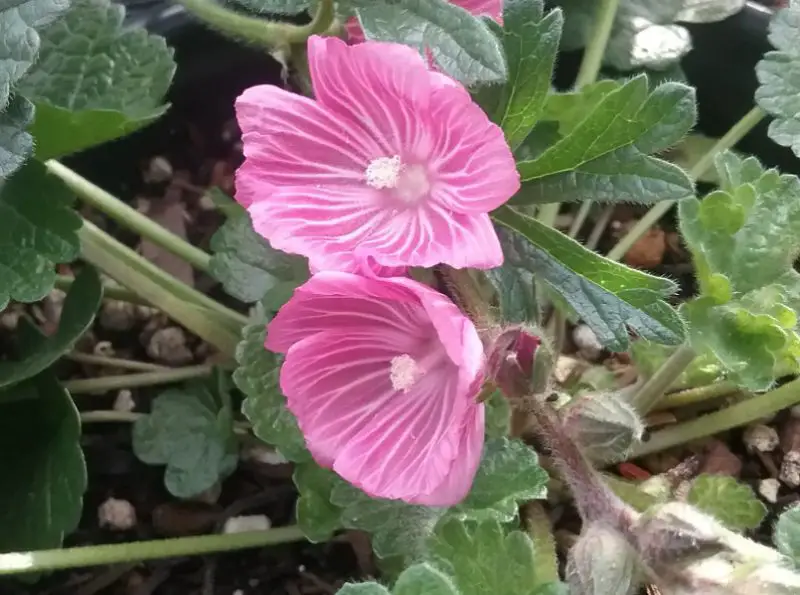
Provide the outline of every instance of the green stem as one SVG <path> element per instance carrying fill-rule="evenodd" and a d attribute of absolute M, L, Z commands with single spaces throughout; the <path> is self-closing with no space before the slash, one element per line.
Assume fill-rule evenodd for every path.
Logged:
<path fill-rule="evenodd" d="M 715 159 L 718 154 L 733 147 L 762 120 L 765 114 L 757 105 L 741 118 L 689 171 L 689 176 L 695 180 L 705 173 L 713 164 Z M 606 256 L 612 260 L 620 260 L 636 242 L 640 238 L 665 214 L 670 210 L 677 201 L 662 201 L 653 206 L 618 242 Z"/>
<path fill-rule="evenodd" d="M 114 283 L 112 284 L 104 282 L 103 287 L 103 295 L 104 299 L 116 300 L 141 305 L 150 306 L 148 302 L 129 290 Z M 66 292 L 70 289 L 75 280 L 75 276 L 65 275 L 56 275 L 55 287 Z"/>
<path fill-rule="evenodd" d="M 559 581 L 558 560 L 555 541 L 553 535 L 551 523 L 545 510 L 541 503 L 533 501 L 524 505 L 522 511 L 525 527 L 534 545 L 534 566 L 536 570 L 536 584 L 531 585 L 532 591 L 536 591 L 536 587 L 542 586 L 548 583 Z"/>
<path fill-rule="evenodd" d="M 63 358 L 72 361 L 83 364 L 123 369 L 143 371 L 159 371 L 171 369 L 169 367 L 147 362 L 143 362 L 119 358 L 107 357 L 98 355 L 73 352 L 64 355 Z"/>
<path fill-rule="evenodd" d="M 632 397 L 631 404 L 639 414 L 644 415 L 654 408 L 663 395 L 695 358 L 696 354 L 688 343 L 680 346 L 664 363 L 638 390 Z"/>
<path fill-rule="evenodd" d="M 305 25 L 300 26 L 284 22 L 277 22 L 245 15 L 228 9 L 212 0 L 175 0 L 191 14 L 220 32 L 270 50 L 279 47 L 287 47 L 293 44 L 304 44 L 311 35 L 323 33 L 333 24 L 335 16 L 334 0 L 321 0 L 312 21 Z"/>
<path fill-rule="evenodd" d="M 205 272 L 209 271 L 210 255 L 165 228 L 57 161 L 50 160 L 44 163 L 49 172 L 62 180 L 83 201 L 101 211 L 125 227 L 130 229 L 157 245 L 184 260 L 197 269 Z"/>
<path fill-rule="evenodd" d="M 595 224 L 586 243 L 586 247 L 591 250 L 595 250 L 597 247 L 603 234 L 612 218 L 614 211 L 614 205 L 607 205 L 602 212 Z"/>
<path fill-rule="evenodd" d="M 88 411 L 80 413 L 81 423 L 134 423 L 147 414 L 137 412 L 108 410 L 98 410 L 96 411 Z"/>
<path fill-rule="evenodd" d="M 540 222 L 550 227 L 554 227 L 560 211 L 561 203 L 549 203 L 541 205 L 537 217 Z"/>
<path fill-rule="evenodd" d="M 592 201 L 585 201 L 582 202 L 568 231 L 568 235 L 573 238 L 576 238 L 579 233 L 589 214 L 592 206 Z"/>
<path fill-rule="evenodd" d="M 726 381 L 721 381 L 709 385 L 686 389 L 666 395 L 653 409 L 672 409 L 697 404 L 709 400 L 729 395 L 739 390 L 733 383 Z"/>
<path fill-rule="evenodd" d="M 0 554 L 0 575 L 8 575 L 34 572 L 38 573 L 62 569 L 102 565 L 209 554 L 275 545 L 306 540 L 304 534 L 298 526 L 287 526 L 268 530 L 239 533 L 210 535 L 128 543 Z"/>
<path fill-rule="evenodd" d="M 710 414 L 704 415 L 687 422 L 672 426 L 652 434 L 649 440 L 636 446 L 630 458 L 634 458 L 660 451 L 695 440 L 714 435 L 733 428 L 743 426 L 792 406 L 800 402 L 800 377 L 780 387 Z"/>
<path fill-rule="evenodd" d="M 104 376 L 93 378 L 69 380 L 62 383 L 63 387 L 74 394 L 99 393 L 114 390 L 135 388 L 160 385 L 206 376 L 212 372 L 214 366 L 206 365 L 201 365 L 182 368 L 113 376 Z"/>
<path fill-rule="evenodd" d="M 597 6 L 594 21 L 594 26 L 589 43 L 586 47 L 575 83 L 575 87 L 579 89 L 596 81 L 601 68 L 604 55 L 613 27 L 615 17 L 621 0 L 600 0 Z"/>

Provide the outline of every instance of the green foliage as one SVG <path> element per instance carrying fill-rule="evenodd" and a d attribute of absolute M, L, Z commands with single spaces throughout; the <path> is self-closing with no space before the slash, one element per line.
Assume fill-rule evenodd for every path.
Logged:
<path fill-rule="evenodd" d="M 31 161 L 0 185 L 0 309 L 4 309 L 10 299 L 25 302 L 33 302 L 43 298 L 52 289 L 55 279 L 54 264 L 69 262 L 78 257 L 79 243 L 76 233 L 81 225 L 81 219 L 70 209 L 74 196 L 58 179 L 47 175 L 43 165 Z"/>
<path fill-rule="evenodd" d="M 699 354 L 692 362 L 675 380 L 671 387 L 672 389 L 691 388 L 710 384 L 723 378 L 724 371 L 717 358 L 709 352 Z M 645 378 L 649 378 L 662 366 L 675 350 L 675 347 L 661 345 L 640 339 L 631 343 L 630 354 L 638 372 Z"/>
<path fill-rule="evenodd" d="M 402 43 L 416 48 L 421 52 L 429 47 L 436 62 L 443 71 L 466 85 L 482 82 L 493 82 L 506 80 L 508 71 L 500 42 L 486 23 L 472 15 L 464 9 L 445 0 L 347 0 L 346 4 L 355 9 L 367 39 Z"/>
<path fill-rule="evenodd" d="M 258 13 L 280 15 L 295 15 L 309 10 L 314 3 L 314 0 L 234 0 L 239 4 L 248 9 Z"/>
<path fill-rule="evenodd" d="M 800 567 L 800 507 L 795 506 L 783 512 L 778 519 L 775 528 L 773 540 L 778 550 L 793 561 L 797 567 Z"/>
<path fill-rule="evenodd" d="M 238 459 L 238 443 L 234 435 L 233 416 L 227 379 L 220 373 L 216 373 L 213 387 L 199 382 L 188 384 L 185 388 L 166 390 L 153 401 L 152 412 L 136 421 L 133 430 L 133 450 L 137 457 L 145 463 L 153 465 L 166 465 L 165 485 L 169 492 L 180 498 L 193 497 L 210 488 L 235 470 Z"/>
<path fill-rule="evenodd" d="M 775 117 L 769 128 L 769 136 L 777 143 L 790 148 L 800 157 L 800 45 L 797 40 L 800 36 L 800 6 L 795 2 L 777 12 L 770 26 L 769 40 L 777 50 L 768 52 L 755 68 L 760 85 L 756 92 L 756 100 L 759 106 Z"/>
<path fill-rule="evenodd" d="M 398 578 L 392 591 L 376 582 L 358 583 L 347 583 L 338 591 L 338 595 L 460 595 L 458 591 L 450 578 L 436 568 L 426 563 L 412 565 L 402 572 Z"/>
<path fill-rule="evenodd" d="M 693 127 L 696 117 L 694 90 L 680 83 L 665 83 L 649 91 L 646 76 L 638 76 L 621 85 L 604 82 L 574 93 L 550 96 L 545 112 L 546 120 L 558 120 L 560 138 L 536 157 L 517 164 L 524 186 L 511 202 L 517 205 L 536 203 L 579 201 L 652 203 L 663 200 L 678 200 L 694 195 L 693 183 L 683 170 L 672 163 L 650 156 L 674 145 Z"/>
<path fill-rule="evenodd" d="M 682 320 L 663 299 L 676 291 L 677 287 L 672 281 L 646 274 L 605 258 L 588 250 L 567 236 L 509 207 L 503 207 L 493 213 L 494 220 L 514 233 L 503 233 L 505 258 L 516 266 L 526 268 L 560 294 L 595 333 L 602 344 L 612 351 L 624 351 L 629 343 L 628 326 L 636 331 L 641 337 L 664 344 L 679 344 L 684 340 L 685 332 Z"/>
<path fill-rule="evenodd" d="M 320 467 L 314 462 L 297 464 L 293 475 L 293 479 L 300 495 L 296 505 L 296 513 L 297 523 L 309 540 L 316 543 L 325 541 L 331 537 L 334 532 L 342 526 L 340 518 L 342 510 L 332 502 L 332 498 L 334 487 L 345 483 L 334 472 Z"/>
<path fill-rule="evenodd" d="M 502 266 L 486 271 L 486 275 L 495 287 L 499 303 L 502 319 L 508 322 L 531 323 L 537 322 L 540 316 L 536 293 L 536 287 L 533 272 L 506 261 Z"/>
<path fill-rule="evenodd" d="M 227 293 L 243 302 L 250 303 L 262 301 L 268 310 L 277 310 L 291 295 L 295 288 L 308 278 L 308 267 L 306 259 L 273 249 L 268 242 L 253 230 L 251 221 L 248 213 L 244 212 L 232 216 L 219 228 L 212 238 L 210 247 L 213 253 L 210 265 L 210 272 L 223 286 Z"/>
<path fill-rule="evenodd" d="M 687 502 L 713 516 L 730 529 L 740 531 L 757 528 L 763 520 L 767 512 L 765 505 L 761 502 L 749 486 L 738 482 L 733 477 L 721 475 L 702 474 L 693 480 L 687 496 Z"/>
<path fill-rule="evenodd" d="M 3 405 L 0 417 L 0 516 L 0 552 L 37 550 L 60 547 L 64 536 L 76 528 L 81 517 L 82 499 L 87 483 L 87 477 L 84 458 L 80 446 L 80 421 L 78 412 L 69 395 L 50 372 L 46 371 L 16 386 L 12 390 L 24 393 L 25 397 Z"/>
<path fill-rule="evenodd" d="M 791 266 L 798 253 L 797 237 L 800 232 L 800 204 L 796 199 L 800 191 L 800 182 L 795 176 L 781 175 L 774 170 L 764 170 L 755 158 L 744 159 L 727 152 L 716 160 L 722 186 L 703 200 L 689 199 L 679 204 L 680 228 L 693 256 L 701 292 L 699 297 L 683 306 L 683 310 L 689 323 L 692 345 L 699 353 L 712 352 L 728 373 L 729 380 L 753 390 L 767 389 L 774 381 L 776 367 L 797 369 L 796 357 L 800 352 L 800 336 L 796 333 L 797 313 L 800 309 L 800 275 Z"/>

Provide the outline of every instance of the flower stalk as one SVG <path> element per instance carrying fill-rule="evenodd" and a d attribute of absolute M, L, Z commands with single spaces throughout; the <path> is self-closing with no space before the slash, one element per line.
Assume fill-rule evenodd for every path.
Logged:
<path fill-rule="evenodd" d="M 88 394 L 101 393 L 116 390 L 162 385 L 211 375 L 214 367 L 209 365 L 200 365 L 174 369 L 170 369 L 131 374 L 71 380 L 65 381 L 62 386 L 73 394 Z"/>

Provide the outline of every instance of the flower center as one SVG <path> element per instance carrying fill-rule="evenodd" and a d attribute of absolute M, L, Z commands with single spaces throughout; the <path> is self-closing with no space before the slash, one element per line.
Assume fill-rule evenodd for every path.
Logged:
<path fill-rule="evenodd" d="M 430 192 L 430 183 L 427 172 L 424 166 L 417 164 L 404 164 L 398 155 L 390 157 L 380 157 L 371 161 L 365 171 L 365 178 L 367 185 L 378 190 L 390 190 L 399 202 L 406 205 L 414 205 Z"/>
<path fill-rule="evenodd" d="M 419 378 L 423 372 L 415 359 L 406 353 L 393 357 L 390 363 L 390 380 L 394 390 L 407 393 Z"/>

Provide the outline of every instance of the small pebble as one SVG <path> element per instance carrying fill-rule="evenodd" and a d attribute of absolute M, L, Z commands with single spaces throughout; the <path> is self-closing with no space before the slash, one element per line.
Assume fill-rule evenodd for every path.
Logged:
<path fill-rule="evenodd" d="M 99 323 L 102 328 L 113 331 L 128 331 L 134 328 L 136 321 L 136 316 L 135 305 L 127 302 L 112 300 L 108 300 L 103 304 L 99 318 Z"/>
<path fill-rule="evenodd" d="M 776 503 L 778 494 L 780 487 L 780 480 L 773 478 L 768 478 L 760 481 L 758 485 L 758 490 L 762 497 L 768 502 L 774 504 Z"/>
<path fill-rule="evenodd" d="M 800 487 L 800 451 L 793 450 L 786 453 L 781 464 L 779 478 L 782 481 L 790 487 L 795 488 Z"/>
<path fill-rule="evenodd" d="M 116 353 L 114 347 L 110 341 L 104 340 L 106 341 L 99 341 L 94 345 L 93 349 L 93 353 L 96 355 L 106 357 L 114 357 Z"/>
<path fill-rule="evenodd" d="M 588 325 L 580 324 L 573 329 L 572 336 L 574 342 L 581 356 L 585 359 L 591 361 L 595 361 L 600 358 L 604 349 L 593 330 Z"/>
<path fill-rule="evenodd" d="M 247 515 L 229 518 L 225 523 L 223 529 L 224 534 L 240 533 L 252 531 L 265 531 L 270 529 L 271 525 L 270 519 L 265 515 Z"/>
<path fill-rule="evenodd" d="M 173 327 L 161 328 L 155 332 L 149 340 L 146 348 L 147 354 L 157 362 L 173 365 L 184 365 L 190 363 L 193 359 L 193 354 L 186 344 L 187 340 L 185 332 L 179 327 Z"/>
<path fill-rule="evenodd" d="M 280 465 L 287 464 L 288 460 L 275 449 L 262 445 L 250 445 L 242 450 L 241 455 L 241 459 L 247 461 L 252 461 L 263 464 L 270 465 Z"/>
<path fill-rule="evenodd" d="M 130 412 L 134 410 L 137 405 L 132 397 L 132 393 L 129 389 L 124 389 L 119 391 L 113 404 L 113 408 L 115 411 Z"/>
<path fill-rule="evenodd" d="M 129 501 L 120 499 L 108 498 L 98 509 L 98 519 L 101 527 L 106 527 L 116 531 L 124 531 L 129 530 L 135 526 L 137 521 L 135 508 Z"/>
<path fill-rule="evenodd" d="M 163 156 L 155 156 L 149 163 L 148 168 L 143 177 L 145 182 L 152 183 L 157 183 L 169 181 L 173 175 L 173 168 L 170 162 Z"/>
<path fill-rule="evenodd" d="M 698 474 L 713 474 L 726 475 L 737 478 L 740 476 L 742 468 L 742 462 L 740 458 L 731 451 L 725 443 L 719 440 L 711 440 L 706 447 L 701 465 L 698 470 Z"/>
<path fill-rule="evenodd" d="M 232 595 L 244 595 L 244 590 L 242 589 L 237 589 L 232 592 Z"/>
<path fill-rule="evenodd" d="M 751 452 L 756 451 L 764 453 L 773 451 L 778 447 L 780 440 L 778 433 L 774 428 L 761 424 L 756 424 L 748 427 L 743 434 L 743 440 L 747 449 Z"/>
<path fill-rule="evenodd" d="M 4 312 L 0 316 L 0 327 L 6 330 L 10 331 L 14 331 L 18 328 L 19 321 L 22 316 L 22 311 L 16 310 L 9 310 Z"/>

